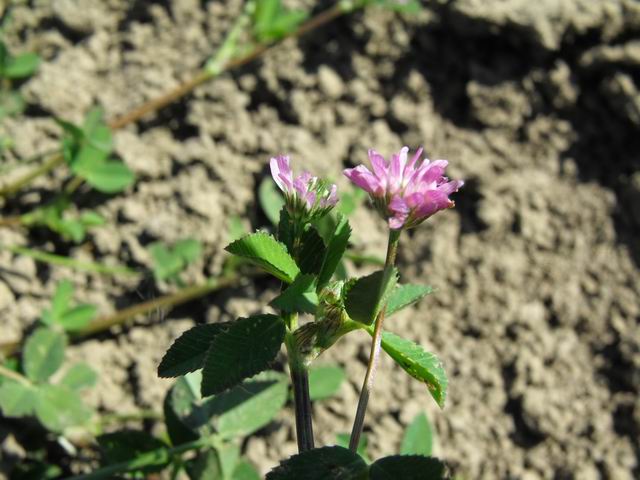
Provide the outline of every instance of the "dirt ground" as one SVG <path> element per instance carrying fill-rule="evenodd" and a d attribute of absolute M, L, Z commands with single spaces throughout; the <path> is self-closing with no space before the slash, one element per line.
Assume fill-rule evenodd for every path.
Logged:
<path fill-rule="evenodd" d="M 430 158 L 450 159 L 450 176 L 467 180 L 454 208 L 404 237 L 399 256 L 403 280 L 433 284 L 439 292 L 389 321 L 387 328 L 424 345 L 443 359 L 451 382 L 446 408 L 440 412 L 425 388 L 384 358 L 366 425 L 373 457 L 396 452 L 404 429 L 417 412 L 426 410 L 437 428 L 437 453 L 463 479 L 631 479 L 640 477 L 640 50 L 640 3 L 631 0 L 453 0 L 429 2 L 424 12 L 409 18 L 373 9 L 341 19 L 298 41 L 288 41 L 252 64 L 197 89 L 194 95 L 115 135 L 118 153 L 137 174 L 138 183 L 125 194 L 112 197 L 80 192 L 78 204 L 95 207 L 112 225 L 96 229 L 84 245 L 69 245 L 44 233 L 0 229 L 0 243 L 29 245 L 64 254 L 139 267 L 151 265 L 145 246 L 158 238 L 170 242 L 190 235 L 205 243 L 205 259 L 189 269 L 187 280 L 200 281 L 218 270 L 224 258 L 226 222 L 231 215 L 245 216 L 254 228 L 267 223 L 256 204 L 256 190 L 271 155 L 288 151 L 298 166 L 335 179 L 341 188 L 348 188 L 340 169 L 365 161 L 370 146 L 387 155 L 404 145 L 424 147 Z M 24 118 L 5 120 L 3 127 L 17 145 L 6 161 L 30 156 L 53 147 L 58 131 L 50 114 L 77 121 L 94 104 L 101 104 L 111 118 L 178 84 L 199 67 L 220 40 L 242 3 L 238 1 L 162 0 L 54 0 L 17 8 L 7 38 L 14 49 L 39 51 L 47 61 L 23 89 L 30 105 Z M 107 411 L 130 411 L 141 407 L 158 409 L 170 382 L 156 378 L 155 368 L 171 340 L 195 322 L 227 320 L 260 310 L 278 285 L 262 282 L 221 292 L 168 313 L 160 311 L 135 326 L 80 343 L 71 349 L 70 358 L 83 358 L 101 372 L 100 382 L 87 401 Z M 9 272 L 0 278 L 1 340 L 17 340 L 37 318 L 59 279 L 70 278 L 78 288 L 78 298 L 97 304 L 104 313 L 160 294 L 149 280 L 140 283 L 48 267 L 0 250 L 0 265 Z M 334 443 L 336 433 L 349 431 L 368 348 L 368 336 L 355 334 L 344 339 L 321 360 L 343 364 L 349 376 L 338 397 L 314 406 L 318 444 Z M 276 425 L 247 440 L 246 455 L 264 471 L 296 450 L 290 411 L 283 411 Z M 385 250 L 385 227 L 370 208 L 361 210 L 352 222 L 358 244 L 379 255 Z M 3 211 L 15 213 L 50 197 L 61 176 L 41 179 Z M 305 1 L 319 10 L 329 3 Z"/>

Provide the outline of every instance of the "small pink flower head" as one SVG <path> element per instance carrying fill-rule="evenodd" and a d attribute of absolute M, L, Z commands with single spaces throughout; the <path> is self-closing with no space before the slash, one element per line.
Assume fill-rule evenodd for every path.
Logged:
<path fill-rule="evenodd" d="M 289 157 L 281 155 L 270 159 L 270 166 L 272 177 L 280 189 L 284 193 L 287 207 L 291 216 L 302 221 L 306 222 L 325 215 L 335 206 L 338 200 L 336 185 L 318 179 L 306 171 L 294 178 L 290 165 Z"/>
<path fill-rule="evenodd" d="M 463 186 L 464 182 L 459 180 L 450 181 L 443 175 L 448 163 L 445 159 L 431 162 L 427 159 L 418 164 L 423 148 L 418 149 L 411 159 L 408 158 L 409 147 L 403 147 L 398 154 L 393 154 L 389 163 L 373 149 L 368 152 L 373 172 L 363 165 L 344 170 L 344 174 L 356 185 L 368 192 L 378 210 L 389 223 L 390 228 L 395 230 L 414 227 L 439 211 L 447 208 L 451 208 L 456 204 L 448 197 Z"/>

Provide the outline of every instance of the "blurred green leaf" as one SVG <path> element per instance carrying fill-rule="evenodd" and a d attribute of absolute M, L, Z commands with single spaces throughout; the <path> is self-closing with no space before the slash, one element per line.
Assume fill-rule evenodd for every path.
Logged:
<path fill-rule="evenodd" d="M 224 438 L 238 438 L 250 435 L 271 422 L 285 404 L 288 394 L 288 386 L 284 375 L 273 372 L 265 372 L 249 380 L 228 391 L 218 395 L 207 401 L 207 407 L 210 415 L 214 417 L 216 431 Z"/>
<path fill-rule="evenodd" d="M 340 366 L 330 366 L 325 366 L 310 367 L 309 372 L 310 396 L 313 401 L 329 398 L 337 394 L 345 378 L 345 372 Z"/>
<path fill-rule="evenodd" d="M 261 182 L 258 189 L 258 198 L 260 206 L 269 220 L 273 225 L 277 225 L 280 217 L 280 211 L 285 204 L 284 198 L 280 191 L 270 177 L 265 177 Z"/>
<path fill-rule="evenodd" d="M 82 213 L 80 217 L 80 221 L 83 225 L 87 227 L 100 226 L 105 224 L 105 220 L 102 216 L 95 212 L 91 211 L 87 211 Z"/>
<path fill-rule="evenodd" d="M 22 360 L 23 368 L 27 377 L 34 382 L 44 382 L 54 373 L 58 370 L 63 361 L 67 341 L 65 336 L 61 333 L 45 327 L 40 327 L 33 332 L 28 338 L 23 349 Z"/>
<path fill-rule="evenodd" d="M 186 470 L 190 480 L 219 480 L 224 479 L 219 457 L 217 451 L 213 449 L 206 449 L 206 450 L 199 452 L 195 458 L 188 460 L 185 464 Z"/>
<path fill-rule="evenodd" d="M 299 25 L 308 17 L 308 13 L 300 10 L 289 10 L 283 9 L 280 0 L 258 0 L 254 15 L 254 34 L 260 42 L 268 42 L 276 40 L 285 36 L 295 31 Z"/>
<path fill-rule="evenodd" d="M 7 380 L 2 382 L 0 386 L 0 408 L 4 416 L 9 417 L 20 417 L 33 415 L 34 410 L 37 399 L 37 392 L 35 387 L 11 380 Z"/>
<path fill-rule="evenodd" d="M 83 172 L 82 176 L 91 186 L 104 193 L 116 193 L 122 191 L 132 184 L 135 179 L 133 172 L 122 162 L 118 160 L 110 160 L 92 167 L 89 171 Z"/>
<path fill-rule="evenodd" d="M 97 307 L 94 305 L 86 304 L 82 304 L 67 310 L 59 319 L 57 323 L 67 331 L 71 332 L 80 330 L 86 327 L 97 314 Z"/>
<path fill-rule="evenodd" d="M 34 53 L 25 53 L 8 59 L 5 64 L 4 72 L 4 76 L 10 78 L 15 79 L 24 78 L 32 75 L 37 69 L 40 63 L 40 57 Z"/>
<path fill-rule="evenodd" d="M 60 385 L 72 390 L 81 390 L 95 385 L 98 378 L 97 374 L 90 366 L 85 363 L 77 363 L 70 367 L 65 373 L 60 382 Z"/>
<path fill-rule="evenodd" d="M 159 471 L 165 467 L 169 462 L 170 458 L 167 452 L 167 445 L 162 441 L 142 431 L 134 430 L 121 430 L 116 432 L 100 435 L 97 439 L 102 452 L 102 465 L 108 465 L 127 461 L 134 460 L 144 454 L 153 451 L 158 451 L 158 455 L 154 463 L 138 470 L 139 472 L 150 473 Z"/>
<path fill-rule="evenodd" d="M 62 280 L 57 286 L 52 300 L 52 304 L 50 312 L 52 323 L 57 323 L 64 313 L 69 308 L 74 290 L 73 284 L 68 280 Z"/>
<path fill-rule="evenodd" d="M 279 351 L 285 335 L 284 321 L 275 315 L 265 314 L 238 319 L 214 338 L 206 357 L 202 373 L 202 395 L 207 396 L 217 394 L 266 369 L 273 360 Z"/>
<path fill-rule="evenodd" d="M 419 413 L 413 420 L 406 430 L 401 443 L 400 453 L 403 455 L 419 455 L 430 456 L 432 452 L 433 440 L 433 429 L 427 417 L 424 413 Z"/>
<path fill-rule="evenodd" d="M 35 412 L 38 419 L 47 429 L 57 432 L 63 432 L 66 428 L 83 425 L 89 420 L 92 414 L 91 410 L 83 404 L 77 392 L 60 385 L 56 385 L 44 384 L 39 387 L 37 393 L 37 401 L 35 407 Z"/>
<path fill-rule="evenodd" d="M 258 471 L 246 460 L 242 460 L 238 464 L 234 470 L 232 475 L 231 480 L 261 480 L 261 477 Z"/>
<path fill-rule="evenodd" d="M 153 267 L 154 275 L 157 280 L 177 279 L 178 274 L 182 272 L 188 264 L 194 261 L 201 255 L 202 247 L 199 241 L 192 239 L 184 239 L 179 241 L 172 246 L 159 242 L 152 243 L 149 247 L 149 251 L 153 259 Z"/>

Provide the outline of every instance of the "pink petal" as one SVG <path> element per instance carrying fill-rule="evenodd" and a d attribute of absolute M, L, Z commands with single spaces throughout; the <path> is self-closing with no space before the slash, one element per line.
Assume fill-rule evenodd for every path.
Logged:
<path fill-rule="evenodd" d="M 460 180 L 455 180 L 443 184 L 438 187 L 438 191 L 443 193 L 448 196 L 456 192 L 464 185 L 464 181 Z"/>
<path fill-rule="evenodd" d="M 404 171 L 403 176 L 403 182 L 405 187 L 415 170 L 415 164 L 419 159 L 423 151 L 423 147 L 420 147 L 411 159 L 407 164 Z"/>
<path fill-rule="evenodd" d="M 449 200 L 446 194 L 438 190 L 430 190 L 425 193 L 422 204 L 416 210 L 417 217 L 424 218 L 429 217 L 439 211 L 453 206 L 453 202 Z"/>
<path fill-rule="evenodd" d="M 343 171 L 344 175 L 348 178 L 357 186 L 363 189 L 373 196 L 384 196 L 384 189 L 378 178 L 363 165 L 360 165 L 351 169 L 346 169 Z"/>
<path fill-rule="evenodd" d="M 293 185 L 292 172 L 289 163 L 289 157 L 280 155 L 278 157 L 270 159 L 270 168 L 272 176 L 279 188 L 284 192 L 289 192 Z"/>
<path fill-rule="evenodd" d="M 368 154 L 375 176 L 380 180 L 381 184 L 386 186 L 387 173 L 388 167 L 385 160 L 379 153 L 372 149 L 368 150 Z"/>

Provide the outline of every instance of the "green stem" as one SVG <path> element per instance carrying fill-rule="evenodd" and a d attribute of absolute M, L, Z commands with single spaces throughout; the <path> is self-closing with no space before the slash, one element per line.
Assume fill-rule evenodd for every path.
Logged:
<path fill-rule="evenodd" d="M 115 474 L 134 471 L 147 467 L 164 465 L 170 461 L 171 457 L 176 456 L 189 451 L 194 450 L 211 445 L 214 437 L 205 437 L 170 448 L 161 448 L 137 455 L 134 459 L 110 465 L 99 469 L 87 474 L 79 475 L 68 478 L 67 480 L 93 480 L 114 478 Z"/>
<path fill-rule="evenodd" d="M 364 422 L 369 398 L 374 385 L 375 376 L 377 369 L 381 347 L 382 327 L 385 317 L 386 303 L 380 311 L 376 319 L 368 364 L 360 394 L 359 400 L 349 443 L 349 447 L 352 451 L 356 452 L 364 426 Z M 385 265 L 385 271 L 394 267 L 401 230 L 390 230 Z"/>
<path fill-rule="evenodd" d="M 42 251 L 20 246 L 10 245 L 0 247 L 14 253 L 24 255 L 32 258 L 37 261 L 59 266 L 63 266 L 78 270 L 110 275 L 118 275 L 135 276 L 140 275 L 140 272 L 123 266 L 111 266 L 89 261 L 82 261 Z"/>
<path fill-rule="evenodd" d="M 29 172 L 10 184 L 0 189 L 0 197 L 10 197 L 37 178 L 47 173 L 63 163 L 64 163 L 64 158 L 62 154 L 57 153 L 42 164 L 30 172 Z"/>
<path fill-rule="evenodd" d="M 12 370 L 1 365 L 0 366 L 0 376 L 13 380 L 17 381 L 25 385 L 31 385 L 31 382 L 25 377 L 19 373 Z"/>
<path fill-rule="evenodd" d="M 307 367 L 299 357 L 298 350 L 294 336 L 291 332 L 287 332 L 285 340 L 285 344 L 287 349 L 290 374 L 293 387 L 296 425 L 296 434 L 299 453 L 305 452 L 314 448 L 314 439 L 312 417 L 312 410 L 309 389 L 309 379 Z"/>

